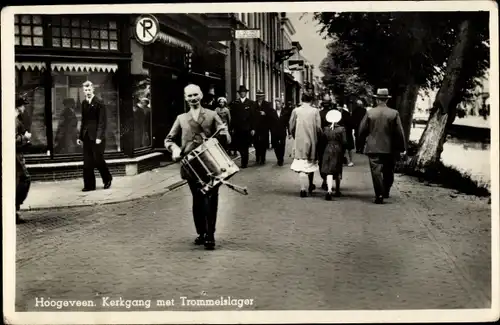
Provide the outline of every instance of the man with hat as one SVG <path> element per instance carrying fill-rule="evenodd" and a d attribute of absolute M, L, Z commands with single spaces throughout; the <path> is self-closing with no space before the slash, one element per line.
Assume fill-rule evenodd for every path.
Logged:
<path fill-rule="evenodd" d="M 231 133 L 235 143 L 234 144 L 236 148 L 239 152 L 241 157 L 241 168 L 245 168 L 248 166 L 249 152 L 249 148 L 252 141 L 252 138 L 255 134 L 255 130 L 253 122 L 254 120 L 254 102 L 247 98 L 248 90 L 245 86 L 241 85 L 238 90 L 239 98 L 233 101 L 230 106 L 230 110 L 232 119 L 231 128 Z"/>
<path fill-rule="evenodd" d="M 375 194 L 375 204 L 382 204 L 385 198 L 389 198 L 390 192 L 394 179 L 394 169 L 397 156 L 402 152 L 406 151 L 406 143 L 399 113 L 398 111 L 387 106 L 387 102 L 390 97 L 388 89 L 383 88 L 377 90 L 375 97 L 377 105 L 368 111 L 361 122 L 359 130 L 360 142 L 366 145 L 364 152 L 369 158 L 371 171 Z"/>
<path fill-rule="evenodd" d="M 26 130 L 22 119 L 22 115 L 25 110 L 25 106 L 29 103 L 23 98 L 17 98 L 15 103 L 16 115 L 16 224 L 24 223 L 24 220 L 20 218 L 18 213 L 22 204 L 28 195 L 31 183 L 31 179 L 26 166 L 23 151 L 26 146 L 30 145 L 31 133 Z"/>
<path fill-rule="evenodd" d="M 256 153 L 256 162 L 261 165 L 265 164 L 266 158 L 266 153 L 269 146 L 270 123 L 273 110 L 271 103 L 265 101 L 265 93 L 261 90 L 257 90 L 256 95 L 257 101 L 255 102 L 254 109 L 255 116 L 254 119 L 255 132 L 254 139 L 254 145 Z"/>

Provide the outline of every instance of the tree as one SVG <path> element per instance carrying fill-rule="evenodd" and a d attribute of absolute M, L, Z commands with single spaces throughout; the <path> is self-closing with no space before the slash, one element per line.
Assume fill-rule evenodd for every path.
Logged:
<path fill-rule="evenodd" d="M 359 76 L 358 71 L 359 70 L 348 46 L 340 42 L 335 41 L 327 45 L 328 50 L 328 54 L 322 61 L 319 67 L 320 71 L 324 74 L 323 79 L 323 83 L 338 97 L 340 101 L 345 102 L 346 98 L 353 97 L 360 98 L 367 102 L 370 98 L 372 93 L 371 86 L 364 79 Z"/>
<path fill-rule="evenodd" d="M 437 94 L 430 113 L 429 119 L 423 134 L 419 142 L 419 148 L 416 155 L 412 159 L 410 164 L 415 170 L 423 172 L 427 171 L 439 161 L 443 146 L 446 140 L 446 128 L 453 123 L 457 114 L 457 108 L 460 102 L 466 101 L 469 97 L 474 96 L 475 87 L 479 81 L 476 77 L 477 73 L 477 69 L 484 69 L 484 64 L 489 61 L 487 51 L 478 51 L 478 47 L 483 42 L 486 35 L 483 24 L 478 16 L 468 16 L 461 19 L 463 19 L 457 29 L 458 31 L 454 47 L 447 61 L 446 68 L 442 84 Z"/>
<path fill-rule="evenodd" d="M 406 138 L 408 139 L 416 101 L 420 89 L 426 90 L 438 87 L 444 79 L 448 59 L 456 42 L 458 27 L 466 17 L 473 20 L 478 34 L 471 44 L 472 60 L 466 64 L 468 72 L 463 75 L 463 88 L 457 95 L 453 104 L 466 100 L 470 90 L 474 88 L 474 80 L 483 74 L 489 63 L 487 45 L 489 25 L 488 12 L 429 12 L 333 13 L 315 13 L 315 17 L 323 26 L 320 32 L 326 32 L 326 36 L 337 40 L 349 48 L 358 68 L 358 75 L 376 88 L 389 88 L 394 98 L 389 104 L 399 110 L 402 120 Z"/>

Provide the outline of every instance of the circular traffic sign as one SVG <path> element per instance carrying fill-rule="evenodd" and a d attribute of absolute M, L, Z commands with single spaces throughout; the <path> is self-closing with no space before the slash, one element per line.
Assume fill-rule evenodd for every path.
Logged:
<path fill-rule="evenodd" d="M 160 26 L 158 20 L 152 15 L 141 15 L 136 19 L 135 28 L 135 36 L 138 42 L 144 45 L 152 44 L 157 38 L 160 31 Z"/>

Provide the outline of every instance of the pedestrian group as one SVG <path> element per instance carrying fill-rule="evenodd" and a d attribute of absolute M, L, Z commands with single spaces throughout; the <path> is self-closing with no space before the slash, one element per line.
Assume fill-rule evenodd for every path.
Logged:
<path fill-rule="evenodd" d="M 289 105 L 285 108 L 280 100 L 276 100 L 275 107 L 265 99 L 265 92 L 256 91 L 256 102 L 247 98 L 248 89 L 242 85 L 238 90 L 239 98 L 229 104 L 225 97 L 211 98 L 209 103 L 203 101 L 203 93 L 198 85 L 190 84 L 184 88 L 184 98 L 190 109 L 177 117 L 164 142 L 166 148 L 171 152 L 173 160 L 177 161 L 198 147 L 207 139 L 215 135 L 225 150 L 230 153 L 239 152 L 241 159 L 241 168 L 248 168 L 249 149 L 252 144 L 255 149 L 256 163 L 263 166 L 266 162 L 266 153 L 271 143 L 276 155 L 278 165 L 283 166 L 287 138 L 294 138 L 292 170 L 299 174 L 300 197 L 306 197 L 315 190 L 314 173 L 318 170 L 323 181 L 321 187 L 326 191 L 325 200 L 341 196 L 340 188 L 344 164 L 353 167 L 352 150 L 365 153 L 369 158 L 371 172 L 375 194 L 375 203 L 380 204 L 389 197 L 394 178 L 394 167 L 399 154 L 406 151 L 406 143 L 398 111 L 386 106 L 390 97 L 387 89 L 378 89 L 375 97 L 377 105 L 367 111 L 358 104 L 352 115 L 346 106 L 339 108 L 334 97 L 325 95 L 319 108 L 313 104 L 314 96 L 311 91 L 305 91 L 300 105 L 294 108 Z M 83 145 L 84 161 L 83 167 L 84 191 L 92 191 L 96 189 L 94 169 L 98 169 L 102 178 L 105 190 L 111 187 L 112 177 L 103 157 L 106 129 L 106 111 L 103 101 L 94 96 L 94 87 L 91 81 L 86 81 L 82 86 L 86 97 L 82 105 L 82 121 L 77 144 Z M 199 182 L 189 179 L 181 167 L 181 177 L 187 180 L 193 199 L 192 213 L 198 237 L 194 240 L 196 245 L 203 245 L 208 249 L 214 249 L 219 194 L 216 188 L 207 193 L 201 190 Z M 31 134 L 24 128 L 21 117 L 28 101 L 19 97 L 16 101 L 16 211 L 19 210 L 29 191 L 31 181 L 23 156 L 24 148 L 29 145 Z M 180 146 L 173 141 L 178 135 L 182 136 Z M 16 212 L 16 222 L 23 222 Z"/>

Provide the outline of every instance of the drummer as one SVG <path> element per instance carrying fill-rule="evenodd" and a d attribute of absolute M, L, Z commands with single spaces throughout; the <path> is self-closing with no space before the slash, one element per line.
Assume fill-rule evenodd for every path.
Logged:
<path fill-rule="evenodd" d="M 204 137 L 208 138 L 212 136 L 216 130 L 222 129 L 220 135 L 226 137 L 228 143 L 232 142 L 226 127 L 216 112 L 205 108 L 201 106 L 201 101 L 203 97 L 202 91 L 198 85 L 190 84 L 184 88 L 185 99 L 190 107 L 189 111 L 178 116 L 165 140 L 165 146 L 172 154 L 173 160 L 178 160 L 200 145 L 203 141 Z M 196 229 L 198 236 L 195 240 L 195 245 L 204 245 L 206 249 L 215 249 L 215 229 L 218 205 L 218 188 L 206 194 L 201 193 L 201 187 L 197 181 L 198 180 L 188 179 L 181 168 L 181 177 L 187 181 L 193 197 L 193 201 L 192 210 Z M 181 132 L 181 147 L 177 146 L 173 140 Z"/>

